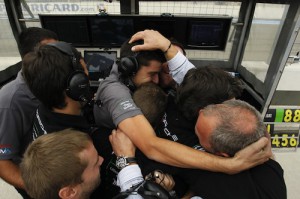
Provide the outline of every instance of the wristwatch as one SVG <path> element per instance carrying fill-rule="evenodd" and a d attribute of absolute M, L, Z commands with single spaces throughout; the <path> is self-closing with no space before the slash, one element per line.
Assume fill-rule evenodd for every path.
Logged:
<path fill-rule="evenodd" d="M 116 163 L 117 168 L 121 170 L 122 169 L 129 165 L 131 163 L 137 163 L 137 161 L 135 157 L 118 156 L 117 156 Z"/>

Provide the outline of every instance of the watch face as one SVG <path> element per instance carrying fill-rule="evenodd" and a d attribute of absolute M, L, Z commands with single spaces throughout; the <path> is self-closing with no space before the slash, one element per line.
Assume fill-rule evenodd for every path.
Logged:
<path fill-rule="evenodd" d="M 119 169 L 121 169 L 128 165 L 127 161 L 125 157 L 118 157 L 117 156 L 116 165 Z"/>

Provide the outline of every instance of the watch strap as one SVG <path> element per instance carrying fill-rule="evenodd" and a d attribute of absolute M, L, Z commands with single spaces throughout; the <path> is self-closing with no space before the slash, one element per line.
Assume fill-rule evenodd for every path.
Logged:
<path fill-rule="evenodd" d="M 136 157 L 125 157 L 127 161 L 128 164 L 133 163 L 137 163 L 137 161 Z"/>
<path fill-rule="evenodd" d="M 131 164 L 132 163 L 137 163 L 137 161 L 135 157 L 118 156 L 117 156 L 116 162 L 116 166 L 120 169 L 122 169 L 127 166 Z"/>

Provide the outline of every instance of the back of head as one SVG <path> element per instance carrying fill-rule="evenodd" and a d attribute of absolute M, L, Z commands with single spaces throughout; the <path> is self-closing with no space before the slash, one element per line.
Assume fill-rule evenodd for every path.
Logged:
<path fill-rule="evenodd" d="M 157 123 L 160 119 L 162 119 L 167 103 L 167 96 L 161 88 L 157 85 L 151 82 L 147 83 L 145 83 L 138 87 L 136 91 L 135 91 L 133 95 L 133 99 L 135 103 L 142 111 L 144 115 L 152 126 L 155 127 Z"/>
<path fill-rule="evenodd" d="M 20 165 L 21 173 L 27 192 L 32 198 L 45 199 L 54 199 L 59 198 L 58 195 L 59 190 L 64 186 L 80 184 L 82 182 L 81 175 L 88 164 L 79 158 L 79 153 L 88 147 L 91 142 L 88 134 L 71 129 L 67 129 L 62 131 L 41 136 L 31 143 L 25 152 L 24 157 Z"/>
<path fill-rule="evenodd" d="M 256 141 L 260 138 L 266 135 L 266 128 L 263 122 L 261 115 L 254 107 L 250 105 L 246 102 L 239 100 L 229 100 L 222 103 L 223 104 L 210 105 L 204 108 L 201 112 L 206 116 L 212 116 L 217 117 L 218 122 L 209 139 L 210 145 L 213 153 L 225 153 L 233 157 L 235 153 L 244 148 L 250 144 Z"/>
<path fill-rule="evenodd" d="M 241 82 L 237 79 L 233 77 L 225 71 L 219 68 L 207 67 L 201 68 L 196 68 L 189 70 L 185 76 L 183 81 L 181 85 L 177 88 L 177 96 L 176 101 L 179 109 L 185 118 L 195 121 L 197 120 L 199 110 L 210 104 L 216 104 L 240 96 L 242 91 L 242 87 Z"/>
<path fill-rule="evenodd" d="M 29 53 L 24 57 L 23 62 L 23 66 L 22 70 L 25 80 L 33 94 L 49 109 L 58 108 L 62 108 L 66 106 L 65 102 L 66 90 L 68 86 L 70 75 L 74 73 L 77 69 L 82 68 L 80 64 L 80 54 L 74 54 L 76 61 L 69 55 L 61 51 L 55 47 L 51 45 L 46 45 L 40 46 L 33 52 Z M 75 50 L 70 47 L 71 51 Z"/>
<path fill-rule="evenodd" d="M 136 41 L 132 43 L 127 43 L 130 41 L 128 40 L 123 43 L 123 44 L 120 49 L 120 56 L 119 71 L 121 75 L 129 77 L 133 75 L 138 71 L 141 66 L 148 66 L 150 65 L 150 61 L 153 60 L 158 61 L 162 63 L 166 62 L 165 56 L 164 55 L 162 51 L 158 50 L 154 50 L 150 51 L 151 50 L 136 52 L 132 52 L 131 48 L 136 45 L 143 44 L 143 41 L 141 40 Z"/>
<path fill-rule="evenodd" d="M 27 53 L 32 52 L 33 52 L 35 47 L 42 41 L 47 39 L 51 39 L 58 40 L 58 37 L 56 33 L 50 30 L 45 29 L 37 27 L 29 27 L 20 33 L 19 38 L 19 43 L 20 41 L 19 48 L 19 49 L 22 59 Z"/>

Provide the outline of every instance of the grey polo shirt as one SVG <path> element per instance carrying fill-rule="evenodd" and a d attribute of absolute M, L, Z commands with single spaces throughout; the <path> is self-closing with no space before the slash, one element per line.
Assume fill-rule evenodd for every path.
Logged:
<path fill-rule="evenodd" d="M 20 71 L 16 79 L 2 87 L 0 91 L 0 155 L 0 159 L 5 160 L 9 159 L 16 163 L 19 163 L 23 153 L 28 145 L 32 139 L 32 130 L 33 116 L 38 106 L 39 102 L 31 92 L 26 84 Z"/>
<path fill-rule="evenodd" d="M 109 77 L 108 77 L 100 83 L 99 87 L 96 94 L 95 99 L 101 101 L 101 107 L 94 105 L 94 111 L 95 121 L 97 125 L 104 126 L 108 128 L 115 128 L 119 123 L 125 119 L 138 115 L 142 114 L 141 110 L 137 107 L 133 101 L 130 90 L 122 83 L 119 80 L 119 76 L 117 64 L 115 63 L 113 66 Z M 175 57 L 168 61 L 168 65 L 170 70 L 170 73 L 175 81 L 179 84 L 181 84 L 185 75 L 190 69 L 196 67 L 180 52 L 178 52 Z"/>
<path fill-rule="evenodd" d="M 133 117 L 137 115 L 141 115 L 142 114 L 141 110 L 137 107 L 133 101 L 130 90 L 122 83 L 119 80 L 119 76 L 116 63 L 115 65 L 114 63 L 111 73 L 109 77 L 108 77 L 100 83 L 95 99 L 101 101 L 101 107 L 94 105 L 94 112 L 95 120 L 96 124 L 102 126 L 113 129 L 122 121 L 127 118 Z"/>

